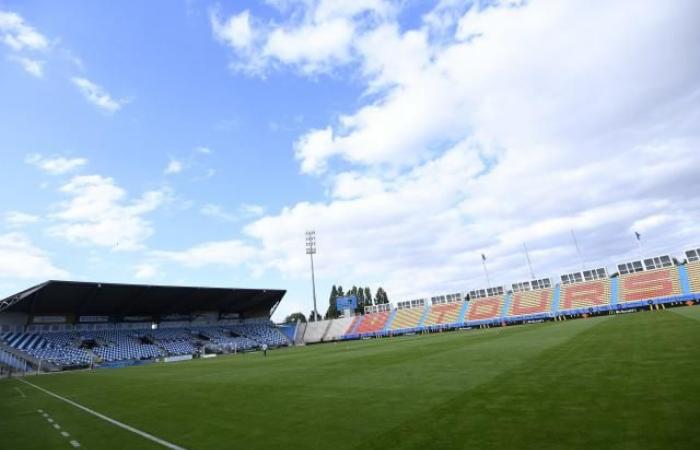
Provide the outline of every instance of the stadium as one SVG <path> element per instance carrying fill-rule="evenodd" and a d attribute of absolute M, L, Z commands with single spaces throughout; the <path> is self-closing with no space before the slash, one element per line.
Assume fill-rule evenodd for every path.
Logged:
<path fill-rule="evenodd" d="M 694 447 L 693 419 L 698 403 L 697 390 L 684 388 L 697 374 L 700 289 L 700 249 L 690 249 L 681 263 L 667 255 L 620 263 L 610 276 L 604 267 L 561 275 L 556 282 L 547 278 L 455 294 L 368 307 L 363 315 L 283 326 L 270 322 L 271 314 L 283 299 L 285 291 L 47 281 L 1 301 L 0 368 L 13 379 L 0 383 L 4 402 L 3 438 L 17 448 L 60 448 L 60 443 L 89 448 L 223 448 L 233 441 L 246 448 L 268 448 L 272 445 L 311 448 L 412 448 L 419 446 L 446 448 L 543 446 L 543 435 L 557 447 L 637 445 L 645 448 Z M 317 433 L 288 433 L 289 427 L 302 427 L 306 421 L 321 424 Z M 596 415 L 580 416 L 593 394 L 596 399 Z M 368 421 L 360 428 L 348 423 L 351 417 Z M 357 373 L 363 374 L 361 384 L 352 381 Z M 624 428 L 631 422 L 644 427 Z"/>
<path fill-rule="evenodd" d="M 617 0 L 592 3 L 584 0 L 152 0 L 148 1 L 0 0 L 0 450 L 143 449 L 196 450 L 304 450 L 699 449 L 700 361 L 700 0 Z"/>

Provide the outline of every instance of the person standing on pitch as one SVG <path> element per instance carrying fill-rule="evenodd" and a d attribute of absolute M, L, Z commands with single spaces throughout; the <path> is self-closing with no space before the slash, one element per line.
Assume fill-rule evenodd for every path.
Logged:
<path fill-rule="evenodd" d="M 267 344 L 263 344 L 262 347 L 263 352 L 265 357 L 267 356 L 267 352 L 268 348 Z"/>

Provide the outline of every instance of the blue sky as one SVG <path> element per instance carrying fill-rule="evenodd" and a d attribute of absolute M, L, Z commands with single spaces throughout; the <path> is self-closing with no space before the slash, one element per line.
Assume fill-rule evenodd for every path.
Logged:
<path fill-rule="evenodd" d="M 643 254 L 674 253 L 699 244 L 698 120 L 700 115 L 700 32 L 692 21 L 699 13 L 697 2 L 622 1 L 591 8 L 584 2 L 353 1 L 273 0 L 262 2 L 156 1 L 152 2 L 0 1 L 0 297 L 49 278 L 203 285 L 285 288 L 290 291 L 275 317 L 311 308 L 308 263 L 304 250 L 304 230 L 317 229 L 319 298 L 324 311 L 331 283 L 384 285 L 392 300 L 484 287 L 479 255 L 486 252 L 494 281 L 504 284 L 529 278 L 521 243 L 528 242 L 538 276 L 552 276 L 581 267 L 569 236 L 575 228 L 587 265 L 609 265 L 640 255 L 632 231 L 643 233 Z"/>

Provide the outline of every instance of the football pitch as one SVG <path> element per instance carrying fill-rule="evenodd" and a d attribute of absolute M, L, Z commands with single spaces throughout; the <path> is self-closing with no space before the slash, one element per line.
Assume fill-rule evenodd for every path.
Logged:
<path fill-rule="evenodd" d="M 700 448 L 700 435 L 697 431 L 700 403 L 700 306 L 552 323 L 363 341 L 347 342 L 271 351 L 268 357 L 256 353 L 177 363 L 28 377 L 29 384 L 16 380 L 0 380 L 0 449 L 149 449 L 334 449 L 455 448 L 474 449 L 531 448 L 615 448 Z"/>

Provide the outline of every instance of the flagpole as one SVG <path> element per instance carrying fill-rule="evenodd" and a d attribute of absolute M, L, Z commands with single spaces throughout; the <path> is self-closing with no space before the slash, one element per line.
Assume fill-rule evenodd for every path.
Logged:
<path fill-rule="evenodd" d="M 526 257 L 528 265 L 532 279 L 533 280 L 535 279 L 535 275 L 532 266 L 528 250 L 525 242 L 524 241 L 523 245 L 525 252 Z"/>
<path fill-rule="evenodd" d="M 490 288 L 491 288 L 491 284 L 490 279 L 487 268 L 486 263 L 486 257 L 482 252 L 482 263 L 485 275 L 487 282 L 487 287 Z"/>
<path fill-rule="evenodd" d="M 585 262 L 581 252 L 573 229 L 571 229 L 571 235 L 578 255 L 581 262 L 582 270 L 586 270 Z"/>

